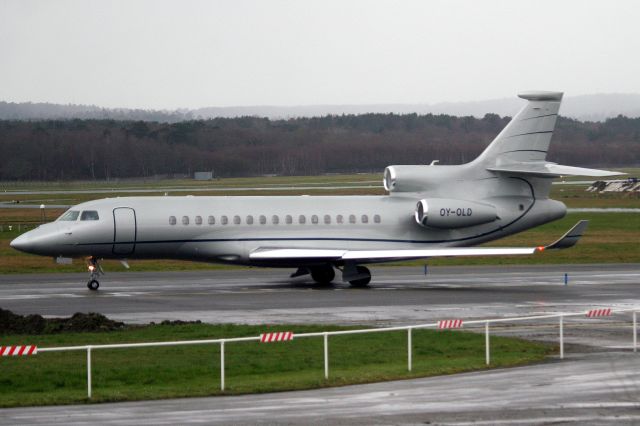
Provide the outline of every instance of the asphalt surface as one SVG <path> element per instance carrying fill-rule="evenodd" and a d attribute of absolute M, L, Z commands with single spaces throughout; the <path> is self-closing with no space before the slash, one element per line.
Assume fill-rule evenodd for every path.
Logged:
<path fill-rule="evenodd" d="M 109 272 L 101 278 L 101 289 L 94 293 L 86 288 L 87 274 L 0 275 L 0 307 L 22 314 L 34 313 L 57 316 L 67 316 L 77 312 L 99 312 L 116 319 L 138 323 L 174 319 L 256 324 L 269 323 L 329 323 L 379 325 L 416 323 L 443 317 L 472 318 L 524 315 L 573 311 L 605 305 L 611 307 L 628 307 L 637 303 L 640 292 L 640 265 L 597 265 L 442 267 L 429 267 L 425 276 L 423 267 L 372 267 L 373 280 L 369 289 L 353 289 L 340 281 L 330 287 L 315 286 L 308 277 L 289 279 L 290 269 L 253 269 L 186 272 Z M 568 285 L 564 285 L 564 273 L 568 273 Z"/>
<path fill-rule="evenodd" d="M 596 307 L 626 308 L 640 305 L 640 264 L 622 265 L 574 265 L 511 267 L 430 267 L 425 277 L 423 268 L 375 267 L 371 289 L 352 289 L 341 283 L 328 288 L 318 287 L 303 278 L 287 279 L 289 271 L 256 269 L 169 273 L 110 273 L 102 279 L 99 292 L 86 290 L 84 274 L 8 275 L 0 276 L 0 306 L 17 312 L 67 316 L 77 311 L 98 311 L 114 318 L 136 323 L 166 319 L 200 319 L 207 322 L 268 323 L 332 323 L 376 325 L 425 323 L 444 318 L 493 318 L 548 313 L 584 311 Z M 565 320 L 565 359 L 523 367 L 431 378 L 275 394 L 0 410 L 0 424 L 297 424 L 437 424 L 456 425 L 479 424 L 640 424 L 640 353 L 632 353 L 631 315 L 626 314 L 602 319 L 573 318 Z M 557 320 L 491 328 L 493 333 L 558 342 Z M 568 273 L 568 285 L 564 285 L 564 273 Z"/>

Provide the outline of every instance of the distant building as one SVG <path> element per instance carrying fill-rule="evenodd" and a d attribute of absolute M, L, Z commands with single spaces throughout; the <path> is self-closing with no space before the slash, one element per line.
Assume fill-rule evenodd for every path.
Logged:
<path fill-rule="evenodd" d="M 213 171 L 208 171 L 210 172 L 195 172 L 194 175 L 194 179 L 197 180 L 212 180 L 213 178 Z"/>

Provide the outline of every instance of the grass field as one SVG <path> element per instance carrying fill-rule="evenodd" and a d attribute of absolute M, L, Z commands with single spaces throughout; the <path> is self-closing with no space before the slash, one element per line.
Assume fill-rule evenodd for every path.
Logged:
<path fill-rule="evenodd" d="M 160 195 L 167 193 L 171 195 L 186 195 L 190 192 L 172 192 L 172 189 L 194 189 L 193 195 L 298 195 L 302 194 L 319 195 L 385 195 L 382 185 L 382 171 L 378 173 L 337 175 L 303 176 L 278 176 L 218 179 L 211 181 L 179 180 L 146 180 L 67 182 L 0 182 L 0 202 L 11 202 L 15 201 L 32 204 L 57 204 L 72 205 L 98 198 L 121 196 Z M 552 198 L 561 200 L 571 207 L 586 207 L 585 202 L 590 207 L 631 207 L 640 205 L 638 194 L 595 194 L 584 191 L 588 185 L 553 185 Z M 106 193 L 70 194 L 61 193 L 22 195 L 12 193 L 12 191 L 66 191 L 91 189 L 110 190 Z M 640 176 L 640 169 L 620 169 L 632 176 Z M 134 193 L 131 189 L 157 190 L 153 193 Z M 306 187 L 303 189 L 284 189 L 280 187 Z M 582 176 L 566 180 L 585 180 Z M 315 186 L 330 186 L 331 188 L 309 188 Z M 270 188 L 267 190 L 257 190 L 251 188 Z M 342 188 L 356 185 L 361 188 Z M 235 188 L 234 192 L 224 189 Z M 5 220 L 0 216 L 0 224 Z"/>
<path fill-rule="evenodd" d="M 456 373 L 486 368 L 484 356 L 484 336 L 476 333 L 426 330 L 413 330 L 413 372 L 407 372 L 406 331 L 329 337 L 330 379 L 324 380 L 322 338 L 304 338 L 282 343 L 264 344 L 255 342 L 229 343 L 225 345 L 226 391 L 220 392 L 219 345 L 210 345 L 133 349 L 94 350 L 92 354 L 93 388 L 93 401 L 113 401 L 264 392 L 304 389 Z M 86 351 L 42 353 L 31 357 L 0 357 L 0 407 L 77 403 L 86 402 Z M 221 338 L 226 337 L 255 336 L 266 331 L 283 331 L 280 327 L 189 324 L 185 325 L 153 325 L 106 333 L 78 333 L 32 336 L 8 335 L 2 337 L 3 344 L 36 344 L 41 347 L 111 343 Z M 557 349 L 552 345 L 502 337 L 492 337 L 492 367 L 506 367 L 541 361 Z M 346 327 L 312 326 L 286 326 L 295 333 L 337 330 Z"/>
<path fill-rule="evenodd" d="M 142 195 L 155 195 L 126 192 L 131 188 L 156 188 L 159 194 L 163 194 L 166 188 L 188 187 L 211 189 L 204 192 L 194 192 L 198 195 L 296 195 L 304 194 L 323 195 L 384 195 L 383 187 L 363 188 L 340 188 L 346 185 L 380 185 L 381 174 L 356 174 L 352 175 L 332 175 L 297 177 L 269 177 L 226 179 L 205 182 L 189 180 L 106 182 L 0 183 L 0 188 L 11 191 L 20 190 L 34 190 L 113 189 L 112 193 L 21 195 L 0 192 L 0 202 L 14 200 L 29 204 L 74 204 L 84 201 L 111 196 Z M 585 263 L 640 262 L 640 215 L 632 213 L 570 213 L 565 219 L 489 244 L 493 246 L 535 246 L 552 242 L 561 235 L 580 219 L 587 219 L 591 221 L 587 234 L 576 247 L 570 250 L 539 254 L 532 256 L 444 259 L 430 260 L 429 264 L 440 265 L 473 264 Z M 9 242 L 23 231 L 17 229 L 17 224 L 36 226 L 41 220 L 41 212 L 37 209 L 26 209 L 0 208 L 0 273 L 51 272 L 86 271 L 82 261 L 70 266 L 54 265 L 51 259 L 19 253 L 8 246 Z M 586 184 L 574 185 L 553 185 L 552 198 L 562 201 L 570 208 L 582 207 L 621 208 L 640 208 L 639 194 L 614 193 L 586 193 Z M 155 261 L 131 261 L 132 270 L 181 270 L 230 268 L 222 265 L 166 260 Z M 277 189 L 281 186 L 303 186 L 326 185 L 334 188 L 289 190 Z M 64 209 L 46 209 L 46 219 L 52 220 L 61 214 Z M 107 261 L 104 265 L 107 270 L 124 270 L 120 263 Z M 640 169 L 624 169 L 631 175 L 640 175 Z M 258 187 L 274 187 L 268 191 L 256 191 L 249 188 Z M 246 188 L 241 191 L 226 191 L 217 188 Z M 421 261 L 402 264 L 425 263 Z M 9 232 L 8 225 L 14 228 Z"/>

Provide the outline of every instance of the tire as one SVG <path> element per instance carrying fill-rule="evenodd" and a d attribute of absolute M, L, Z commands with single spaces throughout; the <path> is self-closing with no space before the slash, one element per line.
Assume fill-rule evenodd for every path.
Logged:
<path fill-rule="evenodd" d="M 90 290 L 94 291 L 98 290 L 99 286 L 99 282 L 97 280 L 93 279 L 93 280 L 88 281 L 87 286 Z"/>
<path fill-rule="evenodd" d="M 319 284 L 326 285 L 330 284 L 335 277 L 335 272 L 331 264 L 323 267 L 317 267 L 311 268 L 311 278 Z"/>
<path fill-rule="evenodd" d="M 358 274 L 367 274 L 368 276 L 366 277 L 350 281 L 349 282 L 351 286 L 351 287 L 358 288 L 367 288 L 371 280 L 371 274 L 368 268 L 367 268 L 363 266 L 357 266 L 357 270 Z"/>

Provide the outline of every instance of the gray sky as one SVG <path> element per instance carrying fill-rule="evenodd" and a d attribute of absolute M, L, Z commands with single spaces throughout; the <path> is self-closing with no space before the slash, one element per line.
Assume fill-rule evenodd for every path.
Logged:
<path fill-rule="evenodd" d="M 155 1 L 58 1 L 0 0 L 0 100 L 92 104 L 108 107 L 169 109 L 211 106 L 454 102 L 514 96 L 518 91 L 529 89 L 563 90 L 567 95 L 620 92 L 640 94 L 640 1 L 515 1 L 457 0 L 433 1 L 302 1 Z"/>

